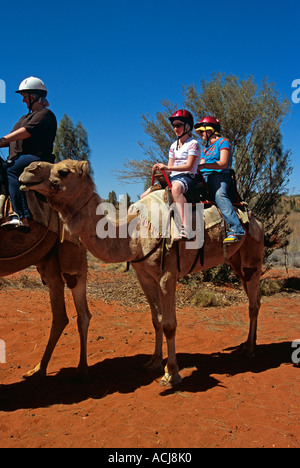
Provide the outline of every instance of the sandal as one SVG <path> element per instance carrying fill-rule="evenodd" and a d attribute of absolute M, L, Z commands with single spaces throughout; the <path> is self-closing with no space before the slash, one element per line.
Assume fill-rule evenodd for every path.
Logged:
<path fill-rule="evenodd" d="M 192 236 L 185 226 L 182 226 L 181 232 L 178 236 L 174 238 L 174 241 L 181 241 L 179 240 L 186 241 L 192 241 L 194 240 L 194 236 Z"/>

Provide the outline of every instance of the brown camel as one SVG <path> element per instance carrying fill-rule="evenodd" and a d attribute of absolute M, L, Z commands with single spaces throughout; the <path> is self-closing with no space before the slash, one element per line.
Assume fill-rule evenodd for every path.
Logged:
<path fill-rule="evenodd" d="M 137 236 L 124 236 L 127 228 L 133 221 L 133 217 L 128 215 L 123 223 L 112 224 L 107 218 L 105 222 L 108 231 L 115 232 L 116 236 L 101 238 L 97 226 L 104 221 L 106 213 L 98 207 L 102 201 L 95 191 L 95 187 L 89 175 L 87 163 L 68 160 L 54 165 L 47 163 L 33 163 L 25 170 L 20 179 L 24 190 L 34 189 L 45 196 L 52 207 L 57 210 L 71 232 L 78 235 L 88 250 L 96 257 L 108 263 L 128 261 L 132 263 L 144 292 L 150 304 L 155 334 L 155 349 L 150 361 L 145 366 L 149 369 L 157 369 L 161 367 L 163 358 L 162 353 L 163 333 L 167 340 L 168 357 L 164 376 L 161 381 L 162 385 L 170 386 L 181 382 L 176 358 L 175 345 L 176 320 L 175 301 L 176 280 L 189 273 L 210 268 L 224 262 L 224 252 L 220 225 L 205 229 L 204 262 L 199 258 L 198 251 L 186 248 L 186 242 L 174 243 L 172 248 L 165 253 L 163 271 L 161 265 L 163 243 L 158 238 Z M 247 340 L 242 346 L 246 354 L 253 355 L 256 342 L 257 318 L 260 306 L 259 282 L 260 282 L 264 242 L 263 227 L 253 215 L 249 223 L 247 235 L 239 242 L 226 247 L 227 253 L 227 261 L 241 280 L 249 299 L 250 328 Z M 179 272 L 177 252 L 180 259 L 180 270 Z"/>
<path fill-rule="evenodd" d="M 23 233 L 18 230 L 8 232 L 0 228 L 0 276 L 3 277 L 22 270 L 32 265 L 36 265 L 43 282 L 49 289 L 52 314 L 52 322 L 51 331 L 45 351 L 41 360 L 36 367 L 22 377 L 26 378 L 41 377 L 46 375 L 46 370 L 54 349 L 60 337 L 68 322 L 66 311 L 64 294 L 65 284 L 71 289 L 78 316 L 78 326 L 81 347 L 80 352 L 80 359 L 77 371 L 80 377 L 85 377 L 88 369 L 87 362 L 87 334 L 91 315 L 88 308 L 86 297 L 86 287 L 87 269 L 86 248 L 69 241 L 60 242 L 56 234 L 33 220 L 30 223 L 30 233 Z M 57 212 L 53 212 L 52 216 L 57 216 Z"/>

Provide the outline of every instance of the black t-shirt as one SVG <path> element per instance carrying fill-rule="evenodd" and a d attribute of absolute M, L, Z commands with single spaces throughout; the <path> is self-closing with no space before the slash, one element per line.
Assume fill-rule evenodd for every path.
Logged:
<path fill-rule="evenodd" d="M 41 158 L 41 160 L 48 160 L 52 154 L 54 141 L 57 129 L 57 121 L 53 112 L 45 108 L 41 108 L 41 109 L 33 113 L 22 116 L 20 120 L 15 125 L 12 131 L 18 130 L 23 127 L 31 134 L 31 137 L 27 139 L 13 142 L 9 144 L 9 155 L 8 159 L 10 160 L 23 154 L 30 154 L 35 155 Z"/>

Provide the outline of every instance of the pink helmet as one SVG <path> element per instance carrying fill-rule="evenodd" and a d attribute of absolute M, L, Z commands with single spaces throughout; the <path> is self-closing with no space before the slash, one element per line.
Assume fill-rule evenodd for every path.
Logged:
<path fill-rule="evenodd" d="M 176 120 L 177 120 L 181 121 L 190 125 L 191 131 L 193 128 L 194 124 L 194 120 L 192 114 L 188 111 L 184 109 L 180 109 L 180 110 L 175 111 L 171 117 L 169 119 L 171 123 Z"/>
<path fill-rule="evenodd" d="M 212 116 L 206 116 L 198 122 L 194 126 L 196 133 L 200 133 L 202 131 L 208 130 L 212 130 L 218 133 L 221 131 L 220 121 L 216 118 Z"/>

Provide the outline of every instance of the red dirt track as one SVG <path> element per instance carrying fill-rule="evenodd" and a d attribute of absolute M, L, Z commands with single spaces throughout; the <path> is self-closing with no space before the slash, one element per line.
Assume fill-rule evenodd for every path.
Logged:
<path fill-rule="evenodd" d="M 77 331 L 76 314 L 70 293 L 67 293 L 67 308 L 70 322 L 59 342 L 49 366 L 47 378 L 39 381 L 23 381 L 21 377 L 39 362 L 47 341 L 51 320 L 48 294 L 45 288 L 19 289 L 0 287 L 0 338 L 6 342 L 7 351 L 6 364 L 0 364 L 0 447 L 72 447 L 127 448 L 262 447 L 300 447 L 300 410 L 299 384 L 300 368 L 291 362 L 292 342 L 300 337 L 299 294 L 296 290 L 263 299 L 258 328 L 258 344 L 256 356 L 252 361 L 242 358 L 230 349 L 245 341 L 248 330 L 247 304 L 243 300 L 232 306 L 199 309 L 185 306 L 178 309 L 177 354 L 183 383 L 172 390 L 159 386 L 160 375 L 143 373 L 142 366 L 153 352 L 154 338 L 149 307 L 144 301 L 135 302 L 130 307 L 127 302 L 99 296 L 95 293 L 97 286 L 113 280 L 118 289 L 118 275 L 100 268 L 89 272 L 89 302 L 92 315 L 88 345 L 89 381 L 81 384 L 74 382 L 73 378 L 79 357 L 79 339 Z M 35 271 L 31 269 L 28 274 L 36 277 Z M 9 280 L 17 280 L 17 274 Z"/>

